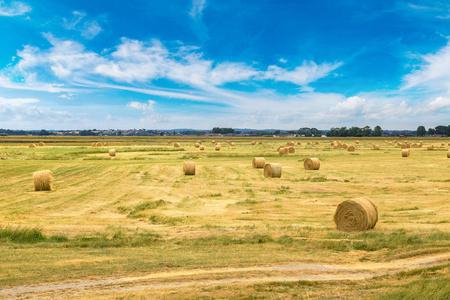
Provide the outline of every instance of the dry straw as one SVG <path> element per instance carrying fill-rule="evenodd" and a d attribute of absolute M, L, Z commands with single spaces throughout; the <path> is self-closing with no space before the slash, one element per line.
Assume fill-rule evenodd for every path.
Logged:
<path fill-rule="evenodd" d="M 252 143 L 252 145 L 256 145 L 256 141 L 252 141 L 251 145 Z"/>
<path fill-rule="evenodd" d="M 345 232 L 364 231 L 369 230 L 374 228 L 378 220 L 378 213 L 377 206 L 368 199 L 356 199 L 354 200 L 348 200 L 341 202 L 338 206 L 334 215 L 334 221 L 336 225 L 338 230 L 347 231 Z"/>
<path fill-rule="evenodd" d="M 308 140 L 307 145 L 311 145 L 311 141 L 310 143 Z"/>
<path fill-rule="evenodd" d="M 447 153 L 447 158 L 450 158 L 450 150 L 448 150 Z"/>
<path fill-rule="evenodd" d="M 445 145 L 445 143 L 441 143 L 441 146 L 444 147 Z"/>
<path fill-rule="evenodd" d="M 295 153 L 295 148 L 293 147 L 289 147 L 288 149 L 289 153 Z"/>
<path fill-rule="evenodd" d="M 317 158 L 306 158 L 304 162 L 304 169 L 307 170 L 319 170 L 320 166 L 320 160 Z"/>
<path fill-rule="evenodd" d="M 35 144 L 31 144 L 30 143 L 29 148 L 35 148 L 37 146 Z"/>
<path fill-rule="evenodd" d="M 109 146 L 111 144 L 108 142 L 106 142 L 105 141 L 104 146 Z"/>
<path fill-rule="evenodd" d="M 258 144 L 261 145 L 264 143 L 261 141 L 260 140 Z"/>
<path fill-rule="evenodd" d="M 170 140 L 168 140 L 169 145 L 171 143 L 173 142 Z"/>
<path fill-rule="evenodd" d="M 92 145 L 92 147 L 96 147 L 97 143 L 96 145 L 96 142 L 93 142 Z"/>
<path fill-rule="evenodd" d="M 401 147 L 401 149 L 407 149 L 407 145 L 406 144 L 402 144 Z"/>
<path fill-rule="evenodd" d="M 39 141 L 38 146 L 42 146 L 41 147 L 46 145 L 42 142 L 40 142 Z"/>
<path fill-rule="evenodd" d="M 196 142 L 201 145 L 202 143 L 202 141 L 200 140 Z"/>
<path fill-rule="evenodd" d="M 180 143 L 174 143 L 174 147 L 176 148 L 180 148 L 181 147 Z"/>
<path fill-rule="evenodd" d="M 215 147 L 215 151 L 220 151 L 221 149 L 220 143 L 219 145 L 216 145 Z"/>
<path fill-rule="evenodd" d="M 359 141 L 357 140 L 356 139 L 355 144 L 359 144 Z M 387 141 L 384 142 L 387 143 Z"/>
<path fill-rule="evenodd" d="M 197 143 L 195 143 L 195 147 L 198 148 L 200 147 L 200 145 L 197 141 Z"/>
<path fill-rule="evenodd" d="M 190 162 L 184 162 L 183 165 L 183 169 L 184 175 L 195 175 L 195 162 Z"/>
<path fill-rule="evenodd" d="M 101 147 L 102 145 L 102 143 L 101 142 L 97 142 L 96 145 L 97 147 Z"/>
<path fill-rule="evenodd" d="M 202 151 L 205 150 L 205 146 L 203 145 L 202 145 L 198 148 Z"/>
<path fill-rule="evenodd" d="M 348 147 L 348 145 L 346 144 L 342 144 L 342 148 L 344 149 L 347 149 Z"/>
<path fill-rule="evenodd" d="M 44 170 L 42 171 L 38 171 L 33 173 L 33 179 L 34 183 L 35 191 L 48 191 L 52 190 L 52 178 L 51 171 L 49 170 Z"/>
<path fill-rule="evenodd" d="M 403 149 L 402 152 L 402 157 L 410 157 L 410 150 L 408 149 Z"/>
<path fill-rule="evenodd" d="M 297 145 L 302 145 L 302 143 L 301 142 L 297 142 Z M 450 146 L 450 143 L 449 144 Z"/>
<path fill-rule="evenodd" d="M 289 153 L 289 148 L 285 148 L 283 147 L 281 148 L 280 148 L 278 152 L 279 152 L 280 155 L 288 155 Z"/>
<path fill-rule="evenodd" d="M 316 141 L 315 144 L 318 145 L 321 143 L 318 141 Z"/>
<path fill-rule="evenodd" d="M 434 146 L 432 145 L 431 145 L 427 147 L 427 150 L 434 150 Z"/>
<path fill-rule="evenodd" d="M 116 150 L 114 149 L 110 149 L 109 152 L 109 156 L 111 157 L 115 157 L 116 155 Z"/>
<path fill-rule="evenodd" d="M 231 146 L 233 147 L 237 145 L 233 142 L 231 142 L 230 145 Z"/>
<path fill-rule="evenodd" d="M 267 178 L 281 178 L 281 172 L 282 174 L 281 165 L 278 163 L 266 163 L 264 167 L 264 176 Z"/>
<path fill-rule="evenodd" d="M 284 147 L 284 146 L 278 146 L 277 149 L 278 153 L 282 147 L 283 149 Z"/>
<path fill-rule="evenodd" d="M 287 141 L 287 146 L 293 146 L 296 144 L 292 141 L 288 142 Z"/>
<path fill-rule="evenodd" d="M 214 144 L 217 142 L 214 140 L 210 141 Z"/>
<path fill-rule="evenodd" d="M 354 152 L 355 151 L 355 147 L 353 146 L 349 146 L 347 149 L 348 152 Z"/>
<path fill-rule="evenodd" d="M 380 150 L 380 146 L 378 145 L 373 145 L 373 150 Z"/>
<path fill-rule="evenodd" d="M 252 164 L 253 168 L 264 168 L 265 164 L 265 160 L 264 157 L 255 157 L 254 159 L 253 157 Z"/>

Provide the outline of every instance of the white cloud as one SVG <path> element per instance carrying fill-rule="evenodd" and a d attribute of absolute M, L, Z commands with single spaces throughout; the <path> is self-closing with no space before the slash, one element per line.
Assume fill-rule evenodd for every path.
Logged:
<path fill-rule="evenodd" d="M 127 104 L 127 106 L 132 108 L 137 109 L 142 111 L 142 118 L 140 118 L 140 122 L 143 126 L 155 124 L 166 120 L 166 118 L 160 114 L 154 112 L 154 106 L 158 103 L 152 100 L 148 100 L 147 103 L 138 102 L 136 101 L 132 101 Z"/>
<path fill-rule="evenodd" d="M 287 60 L 282 58 L 280 58 L 279 61 L 280 62 L 284 64 L 287 63 Z"/>
<path fill-rule="evenodd" d="M 71 20 L 62 17 L 63 27 L 69 30 L 79 31 L 82 36 L 87 39 L 92 39 L 104 30 L 102 28 L 96 20 L 87 21 L 81 22 L 87 15 L 86 13 L 78 11 L 73 11 Z"/>
<path fill-rule="evenodd" d="M 344 101 L 337 103 L 336 106 L 332 107 L 330 111 L 339 115 L 347 117 L 361 115 L 371 111 L 372 107 L 372 105 L 368 103 L 367 103 L 365 98 L 361 98 L 357 96 L 352 96 L 354 97 L 350 97 Z"/>
<path fill-rule="evenodd" d="M 450 109 L 450 98 L 439 97 L 434 100 L 427 103 L 423 108 L 419 109 L 419 111 L 426 112 L 434 112 L 432 113 L 441 112 Z"/>
<path fill-rule="evenodd" d="M 419 69 L 413 71 L 403 78 L 405 83 L 403 88 L 407 89 L 416 87 L 421 88 L 427 88 L 436 91 L 443 91 L 450 92 L 450 43 L 448 45 L 442 48 L 436 53 L 427 54 L 421 57 L 423 62 Z"/>
<path fill-rule="evenodd" d="M 138 109 L 143 111 L 143 113 L 153 113 L 154 111 L 154 105 L 156 105 L 156 102 L 152 100 L 148 100 L 147 103 L 145 103 L 134 101 L 128 103 L 127 106 L 131 107 L 132 108 Z"/>
<path fill-rule="evenodd" d="M 31 6 L 25 3 L 16 1 L 12 1 L 8 6 L 3 0 L 0 0 L 0 16 L 15 16 L 24 15 L 32 10 Z"/>
<path fill-rule="evenodd" d="M 81 32 L 81 35 L 87 39 L 92 39 L 96 36 L 101 32 L 103 31 L 102 27 L 99 25 L 97 21 L 91 21 L 89 22 L 85 22 L 83 28 Z"/>
<path fill-rule="evenodd" d="M 0 106 L 17 106 L 26 104 L 39 102 L 39 100 L 34 98 L 24 98 L 8 99 L 0 97 Z"/>
<path fill-rule="evenodd" d="M 342 63 L 337 63 L 333 64 L 325 63 L 318 65 L 312 61 L 304 61 L 301 66 L 297 66 L 294 70 L 290 71 L 279 67 L 274 65 L 269 66 L 267 71 L 263 74 L 265 79 L 272 79 L 276 81 L 281 81 L 290 82 L 296 84 L 300 86 L 305 86 L 312 82 L 324 77 L 328 76 L 330 72 L 331 72 L 342 65 Z"/>
<path fill-rule="evenodd" d="M 203 11 L 203 10 L 206 6 L 206 0 L 193 0 L 192 3 L 192 7 L 189 14 L 193 19 L 201 19 Z"/>

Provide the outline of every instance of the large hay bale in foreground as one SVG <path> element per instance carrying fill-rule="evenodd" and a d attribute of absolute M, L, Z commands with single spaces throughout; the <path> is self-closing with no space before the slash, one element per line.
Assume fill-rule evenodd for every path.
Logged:
<path fill-rule="evenodd" d="M 174 148 L 180 148 L 181 147 L 180 143 L 174 143 Z"/>
<path fill-rule="evenodd" d="M 281 178 L 282 168 L 281 170 L 281 165 L 278 163 L 266 163 L 264 167 L 264 176 L 267 178 Z"/>
<path fill-rule="evenodd" d="M 29 148 L 35 148 L 37 146 L 35 144 L 31 144 L 30 143 Z"/>
<path fill-rule="evenodd" d="M 110 149 L 109 152 L 109 156 L 111 157 L 115 157 L 116 155 L 116 150 L 114 149 Z"/>
<path fill-rule="evenodd" d="M 198 148 L 202 151 L 206 150 L 205 149 L 205 146 L 203 145 L 202 145 Z"/>
<path fill-rule="evenodd" d="M 319 170 L 320 166 L 320 160 L 317 158 L 306 158 L 304 162 L 304 169 L 307 170 Z"/>
<path fill-rule="evenodd" d="M 49 170 L 44 170 L 42 171 L 38 171 L 33 173 L 33 179 L 35 190 L 36 191 L 48 191 L 52 190 L 52 178 L 51 171 Z"/>
<path fill-rule="evenodd" d="M 39 142 L 38 145 L 39 146 L 43 147 L 44 146 L 46 145 L 42 142 Z"/>
<path fill-rule="evenodd" d="M 334 221 L 336 225 L 338 230 L 350 232 L 359 231 L 364 231 L 369 230 L 374 228 L 378 220 L 378 213 L 377 206 L 368 199 L 356 199 L 354 200 L 348 200 L 341 202 L 338 206 L 334 215 Z"/>
<path fill-rule="evenodd" d="M 408 149 L 403 149 L 402 152 L 402 157 L 410 157 L 410 150 Z"/>
<path fill-rule="evenodd" d="M 447 158 L 450 158 L 450 150 L 448 150 L 447 153 Z"/>
<path fill-rule="evenodd" d="M 215 151 L 220 151 L 221 149 L 221 145 L 219 144 L 215 146 Z"/>
<path fill-rule="evenodd" d="M 253 157 L 252 164 L 253 168 L 264 168 L 265 164 L 265 160 L 264 157 L 255 157 L 254 159 Z"/>
<path fill-rule="evenodd" d="M 353 146 L 349 146 L 347 149 L 348 152 L 354 152 L 355 151 L 355 147 Z"/>
<path fill-rule="evenodd" d="M 190 162 L 184 162 L 183 165 L 183 169 L 184 175 L 195 175 L 195 162 Z"/>

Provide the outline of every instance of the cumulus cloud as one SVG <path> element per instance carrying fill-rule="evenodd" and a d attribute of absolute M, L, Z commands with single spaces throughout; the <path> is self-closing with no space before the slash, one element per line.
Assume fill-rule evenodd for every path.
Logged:
<path fill-rule="evenodd" d="M 192 3 L 192 7 L 189 13 L 190 16 L 194 19 L 200 19 L 202 16 L 203 10 L 206 6 L 206 0 L 193 0 Z"/>
<path fill-rule="evenodd" d="M 371 111 L 371 110 L 373 106 L 367 102 L 365 98 L 363 98 L 356 96 L 352 96 L 354 97 L 350 97 L 344 101 L 337 103 L 335 106 L 330 109 L 331 112 L 345 117 L 352 116 L 361 115 Z"/>
<path fill-rule="evenodd" d="M 441 112 L 450 109 L 450 98 L 438 97 L 436 99 L 425 104 L 425 106 L 420 109 L 419 110 L 419 111 L 426 112 Z"/>
<path fill-rule="evenodd" d="M 158 103 L 152 100 L 149 100 L 145 103 L 144 103 L 136 101 L 132 101 L 127 104 L 127 106 L 132 108 L 137 109 L 142 111 L 142 117 L 140 120 L 141 124 L 145 125 L 153 124 L 164 121 L 166 118 L 160 114 L 159 114 L 154 111 L 154 106 Z"/>
<path fill-rule="evenodd" d="M 32 10 L 31 6 L 25 3 L 16 1 L 12 1 L 9 5 L 7 4 L 2 0 L 0 0 L 0 16 L 10 16 L 8 17 L 15 16 L 24 15 Z"/>

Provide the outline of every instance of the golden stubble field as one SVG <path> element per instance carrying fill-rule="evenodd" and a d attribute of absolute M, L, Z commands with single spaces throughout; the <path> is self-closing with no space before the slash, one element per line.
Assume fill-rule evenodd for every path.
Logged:
<path fill-rule="evenodd" d="M 368 139 L 340 138 L 342 142 L 355 147 L 355 152 L 334 148 L 329 144 L 339 138 L 131 137 L 0 137 L 0 296 L 82 297 L 141 298 L 183 298 L 188 297 L 235 298 L 332 298 L 377 297 L 382 294 L 406 290 L 427 280 L 439 279 L 436 286 L 447 285 L 450 253 L 450 160 L 447 156 L 450 139 L 422 138 L 423 147 L 410 149 L 411 157 L 402 157 L 400 147 L 390 138 Z M 345 199 L 367 198 L 378 206 L 379 221 L 373 230 L 361 233 L 345 233 L 337 230 L 332 218 L 337 205 Z M 266 162 L 281 163 L 282 178 L 265 178 L 262 169 L 252 168 L 252 157 L 265 157 Z M 35 192 L 32 179 L 32 172 L 49 169 L 53 175 L 53 191 Z M 302 162 L 309 157 L 318 157 L 322 163 L 319 170 L 305 171 Z M 295 141 L 295 152 L 285 156 L 278 155 L 277 147 Z M 183 161 L 195 161 L 196 176 L 183 176 Z M 200 139 L 207 149 L 201 151 L 193 145 Z M 28 144 L 43 141 L 46 145 L 29 149 Z M 110 146 L 92 147 L 92 142 L 109 142 Z M 213 139 L 222 144 L 221 151 L 214 151 Z M 116 149 L 116 158 L 109 158 L 108 149 Z M 418 143 L 419 139 L 406 139 L 411 143 Z M 174 142 L 181 143 L 180 149 L 173 147 Z M 373 150 L 373 144 L 380 145 L 380 150 Z M 427 150 L 428 145 L 434 145 L 434 150 Z M 263 142 L 252 146 L 251 141 Z M 397 276 L 402 271 L 407 275 Z"/>

